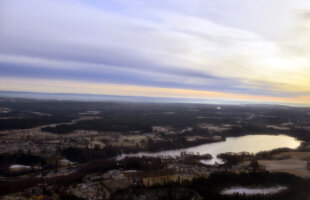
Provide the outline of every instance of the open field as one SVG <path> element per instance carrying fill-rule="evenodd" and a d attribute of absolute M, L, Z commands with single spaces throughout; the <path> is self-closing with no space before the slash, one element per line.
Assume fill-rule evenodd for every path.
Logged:
<path fill-rule="evenodd" d="M 310 178 L 310 170 L 307 170 L 306 165 L 307 167 L 307 162 L 305 161 L 294 159 L 289 159 L 285 160 L 260 160 L 258 161 L 261 166 L 265 167 L 266 170 L 273 172 L 283 172 L 291 174 L 305 178 Z"/>
<path fill-rule="evenodd" d="M 278 153 L 274 155 L 273 155 L 275 159 L 287 158 L 296 159 L 307 161 L 310 161 L 310 152 L 280 152 L 282 153 Z"/>

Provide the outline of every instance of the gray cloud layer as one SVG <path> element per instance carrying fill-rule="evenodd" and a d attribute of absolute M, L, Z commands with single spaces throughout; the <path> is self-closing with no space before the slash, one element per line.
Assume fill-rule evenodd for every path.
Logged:
<path fill-rule="evenodd" d="M 97 82 L 131 84 L 175 88 L 193 89 L 279 96 L 287 96 L 307 93 L 306 89 L 296 92 L 280 90 L 278 87 L 286 84 L 280 82 L 270 83 L 271 78 L 267 79 L 261 78 L 266 75 L 266 70 L 252 71 L 259 66 L 269 65 L 273 60 L 253 65 L 253 59 L 266 58 L 265 51 L 270 57 L 278 53 L 276 43 L 270 42 L 271 38 L 277 38 L 277 30 L 273 28 L 263 28 L 267 24 L 248 24 L 253 21 L 262 23 L 249 9 L 254 4 L 238 0 L 236 5 L 244 5 L 245 12 L 251 19 L 238 18 L 237 11 L 244 8 L 237 8 L 227 2 L 210 1 L 203 3 L 195 0 L 192 5 L 185 1 L 173 1 L 165 2 L 165 6 L 157 1 L 149 3 L 139 0 L 129 1 L 94 1 L 90 3 L 74 1 L 31 0 L 27 1 L 6 0 L 1 3 L 2 10 L 0 20 L 0 61 L 1 75 L 9 77 L 30 77 L 66 79 Z M 263 8 L 272 4 L 263 1 L 259 6 Z M 281 16 L 286 11 L 286 7 L 279 10 Z M 234 20 L 228 20 L 227 15 L 232 16 Z M 268 9 L 267 16 L 273 14 Z M 280 22 L 278 28 L 285 27 Z M 275 21 L 271 20 L 270 25 Z"/>

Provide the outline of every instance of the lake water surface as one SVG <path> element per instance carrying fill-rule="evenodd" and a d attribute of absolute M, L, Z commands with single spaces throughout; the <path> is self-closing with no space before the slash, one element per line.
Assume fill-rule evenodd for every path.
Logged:
<path fill-rule="evenodd" d="M 256 153 L 262 151 L 267 151 L 278 148 L 289 148 L 294 149 L 298 147 L 301 142 L 293 137 L 288 136 L 284 135 L 246 135 L 248 136 L 232 137 L 227 137 L 225 141 L 218 142 L 205 144 L 193 147 L 174 150 L 169 150 L 151 153 L 152 152 L 142 152 L 131 154 L 122 154 L 117 157 L 118 160 L 125 158 L 127 156 L 133 157 L 134 156 L 140 157 L 145 156 L 155 157 L 162 156 L 180 156 L 180 153 L 185 151 L 188 152 L 199 153 L 200 155 L 205 154 L 211 154 L 213 158 L 211 160 L 201 161 L 206 164 L 222 163 L 221 159 L 216 158 L 217 155 L 222 153 L 231 152 L 237 153 L 242 152 Z"/>
<path fill-rule="evenodd" d="M 281 186 L 276 186 L 278 187 L 260 188 L 252 188 L 240 187 L 236 187 L 224 189 L 221 193 L 221 194 L 226 195 L 242 194 L 247 195 L 260 195 L 271 194 L 275 194 L 287 189 L 287 187 Z"/>

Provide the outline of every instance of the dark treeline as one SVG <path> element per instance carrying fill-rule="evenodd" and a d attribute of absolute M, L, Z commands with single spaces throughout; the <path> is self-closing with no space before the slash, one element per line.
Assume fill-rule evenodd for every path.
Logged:
<path fill-rule="evenodd" d="M 81 121 L 75 124 L 69 125 L 58 125 L 55 127 L 50 127 L 42 128 L 43 131 L 46 131 L 54 133 L 64 134 L 73 132 L 75 130 L 87 130 L 108 131 L 122 132 L 140 130 L 146 132 L 150 132 L 152 131 L 152 127 L 150 123 L 146 120 L 141 117 L 129 117 L 125 116 L 127 117 L 111 118 L 99 119 L 93 120 Z"/>
<path fill-rule="evenodd" d="M 106 146 L 106 147 L 99 149 L 101 148 L 96 148 L 92 149 L 84 148 L 83 149 L 79 148 L 74 148 L 72 147 L 62 150 L 61 154 L 71 161 L 75 162 L 84 163 L 92 160 L 99 159 L 104 159 L 111 158 L 119 154 L 122 150 L 121 148 L 114 147 L 110 146 Z"/>
<path fill-rule="evenodd" d="M 242 162 L 247 159 L 248 160 L 253 160 L 255 159 L 254 154 L 245 153 L 239 154 L 241 153 L 221 153 L 223 154 L 218 154 L 217 157 L 222 159 L 224 162 L 225 163 L 220 166 L 223 168 L 231 168 L 231 167 L 236 165 Z"/>
<path fill-rule="evenodd" d="M 45 161 L 44 160 L 42 157 L 35 155 L 33 155 L 29 153 L 24 153 L 20 151 L 15 154 L 0 154 L 0 166 L 2 166 L 12 164 L 16 164 L 16 163 L 24 165 L 29 165 L 31 166 L 36 164 L 40 164 Z"/>
<path fill-rule="evenodd" d="M 285 152 L 289 152 L 294 150 L 287 148 L 277 148 L 279 149 L 275 149 L 268 151 L 262 151 L 255 154 L 255 156 L 257 159 L 268 160 L 273 159 L 273 156 L 278 153 Z"/>
<path fill-rule="evenodd" d="M 165 165 L 160 158 L 148 157 L 128 157 L 124 159 L 119 161 L 116 161 L 113 159 L 106 160 L 100 159 L 93 160 L 89 162 L 82 165 L 79 169 L 77 173 L 87 174 L 96 173 L 103 173 L 109 170 L 115 169 L 130 170 L 153 171 L 159 170 L 166 166 Z"/>
<path fill-rule="evenodd" d="M 209 139 L 203 139 L 191 141 L 186 140 L 186 138 L 181 136 L 175 137 L 171 139 L 169 139 L 169 135 L 166 140 L 159 141 L 155 141 L 151 139 L 148 139 L 147 144 L 147 151 L 154 152 L 162 150 L 168 150 L 172 149 L 185 148 L 202 144 L 210 143 L 214 142 L 213 140 Z"/>
<path fill-rule="evenodd" d="M 305 141 L 310 142 L 310 131 L 300 128 L 293 128 L 293 130 L 292 128 L 290 132 L 289 130 L 289 135 L 293 136 L 301 140 Z"/>
<path fill-rule="evenodd" d="M 66 116 L 39 116 L 41 117 L 23 118 L 4 119 L 0 119 L 0 130 L 4 130 L 23 129 L 27 129 L 44 125 L 49 124 L 58 123 L 62 123 L 69 122 L 74 119 L 74 117 Z"/>

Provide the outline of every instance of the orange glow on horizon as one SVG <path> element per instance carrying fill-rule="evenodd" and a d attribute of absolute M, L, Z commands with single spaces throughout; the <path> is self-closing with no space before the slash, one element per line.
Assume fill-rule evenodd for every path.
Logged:
<path fill-rule="evenodd" d="M 309 104 L 310 100 L 310 96 L 290 97 L 279 97 L 255 95 L 228 93 L 224 92 L 208 91 L 184 89 L 169 88 L 165 88 L 145 86 L 129 85 L 119 84 L 97 83 L 81 82 L 62 80 L 25 79 L 10 78 L 0 78 L 0 90 L 9 91 L 41 92 L 50 93 L 67 93 L 90 94 L 116 95 L 125 96 L 136 96 L 157 97 L 176 98 L 199 99 L 207 99 L 237 100 L 253 102 L 261 102 L 284 103 Z"/>

